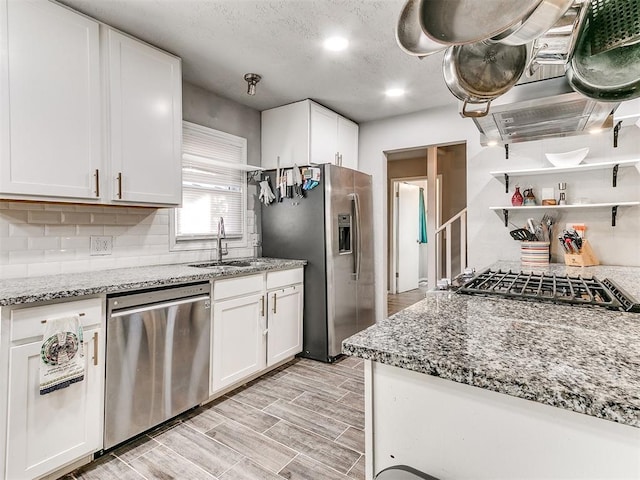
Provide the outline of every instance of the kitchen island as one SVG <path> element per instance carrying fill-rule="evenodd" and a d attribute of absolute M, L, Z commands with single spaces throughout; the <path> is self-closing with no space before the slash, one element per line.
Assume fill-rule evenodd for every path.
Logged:
<path fill-rule="evenodd" d="M 434 292 L 417 304 L 342 342 L 344 353 L 365 358 L 366 404 L 367 478 L 391 465 L 407 464 L 441 479 L 514 478 L 640 478 L 640 314 L 592 308 L 463 295 L 450 292 Z M 552 265 L 548 270 L 555 273 L 612 279 L 636 298 L 640 298 L 640 268 L 623 267 L 567 268 L 563 265 Z M 520 270 L 520 263 L 496 263 L 492 269 Z"/>

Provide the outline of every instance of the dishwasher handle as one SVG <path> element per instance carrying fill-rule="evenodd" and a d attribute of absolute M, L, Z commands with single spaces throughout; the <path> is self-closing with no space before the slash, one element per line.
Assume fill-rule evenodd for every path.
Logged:
<path fill-rule="evenodd" d="M 166 308 L 174 306 L 202 301 L 210 301 L 210 295 L 203 295 L 201 296 L 191 297 L 167 302 L 150 304 L 138 307 L 128 308 L 112 312 L 109 318 L 116 318 L 136 313 L 140 313 L 148 311 Z M 210 304 L 205 307 L 209 308 Z"/>

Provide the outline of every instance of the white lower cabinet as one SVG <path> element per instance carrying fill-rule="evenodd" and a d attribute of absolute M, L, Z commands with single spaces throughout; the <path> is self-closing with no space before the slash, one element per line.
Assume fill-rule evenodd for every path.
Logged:
<path fill-rule="evenodd" d="M 214 302 L 213 311 L 212 371 L 212 392 L 233 384 L 265 368 L 264 349 L 265 351 L 264 318 L 261 314 L 261 305 L 264 301 L 264 294 L 255 294 L 232 299 Z"/>
<path fill-rule="evenodd" d="M 102 325 L 103 311 L 101 299 L 89 299 L 51 305 L 12 310 L 10 322 L 9 373 L 7 384 L 7 409 L 5 478 L 14 480 L 38 478 L 102 449 L 104 362 L 104 342 Z M 83 328 L 83 351 L 86 368 L 84 379 L 67 387 L 41 396 L 39 386 L 40 354 L 42 343 L 43 320 L 79 314 Z"/>
<path fill-rule="evenodd" d="M 268 331 L 267 352 L 267 366 L 273 365 L 302 351 L 302 332 L 303 288 L 302 283 L 268 292 L 268 304 L 269 310 L 267 324 Z"/>
<path fill-rule="evenodd" d="M 213 315 L 210 394 L 214 394 L 237 384 L 302 351 L 303 273 L 302 268 L 272 272 L 243 277 L 217 280 L 213 282 Z"/>

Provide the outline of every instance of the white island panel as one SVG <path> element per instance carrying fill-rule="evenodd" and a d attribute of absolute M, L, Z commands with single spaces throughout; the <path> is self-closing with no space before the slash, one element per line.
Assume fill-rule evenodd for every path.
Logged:
<path fill-rule="evenodd" d="M 368 360 L 365 375 L 367 402 L 367 430 L 368 480 L 383 469 L 393 465 L 408 465 L 443 480 L 480 479 L 640 479 L 640 429 L 531 401 Z"/>

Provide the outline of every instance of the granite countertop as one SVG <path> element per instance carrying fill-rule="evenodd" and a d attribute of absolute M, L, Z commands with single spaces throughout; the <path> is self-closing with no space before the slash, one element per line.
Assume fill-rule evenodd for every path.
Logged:
<path fill-rule="evenodd" d="M 193 267 L 186 264 L 177 264 L 124 268 L 91 272 L 0 280 L 0 306 L 13 305 L 79 296 L 127 291 L 162 286 L 203 281 L 208 281 L 213 278 L 241 276 L 260 272 L 295 268 L 305 265 L 307 261 L 267 258 L 250 258 L 229 260 L 226 265 L 203 268 Z M 233 266 L 228 263 L 242 261 L 251 262 L 249 266 Z"/>
<path fill-rule="evenodd" d="M 560 305 L 458 294 L 451 292 L 432 292 L 424 300 L 343 341 L 343 353 L 474 386 L 640 428 L 640 314 L 614 311 L 598 308 Z M 567 267 L 553 264 L 546 271 L 587 277 L 610 278 L 632 295 L 640 300 L 640 267 Z M 491 265 L 493 269 L 520 270 L 520 263 L 501 262 Z"/>

